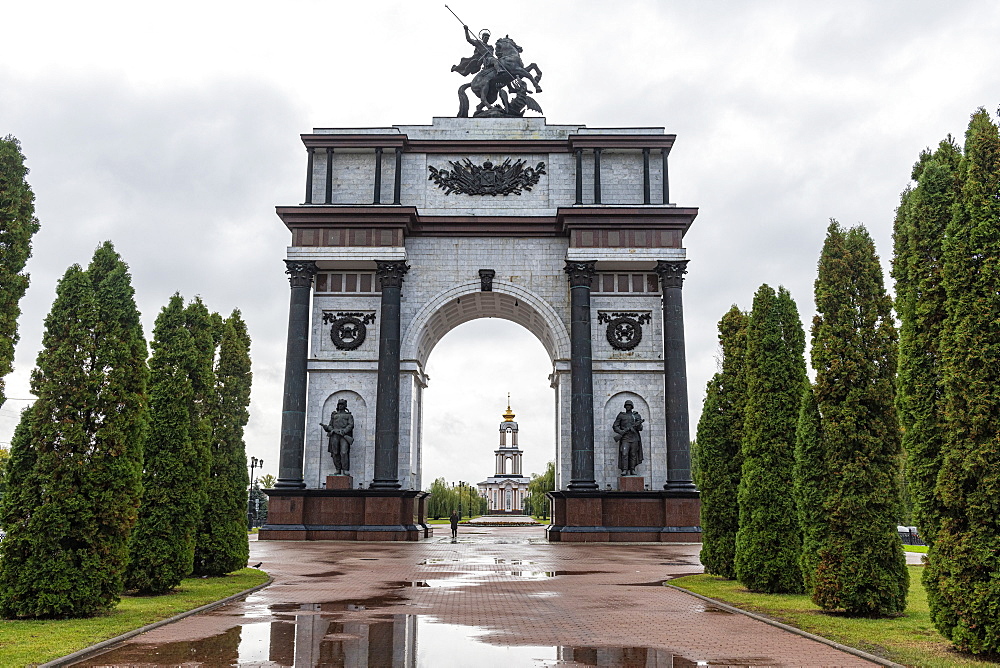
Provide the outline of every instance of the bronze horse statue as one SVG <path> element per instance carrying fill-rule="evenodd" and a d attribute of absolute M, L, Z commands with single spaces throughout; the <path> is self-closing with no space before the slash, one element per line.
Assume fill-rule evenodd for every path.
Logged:
<path fill-rule="evenodd" d="M 466 91 L 471 88 L 479 100 L 473 115 L 520 115 L 526 106 L 541 112 L 540 107 L 527 95 L 526 86 L 522 80 L 526 78 L 533 84 L 535 93 L 542 92 L 539 83 L 542 76 L 540 68 L 534 63 L 524 66 L 520 54 L 523 50 L 508 36 L 497 40 L 494 56 L 487 55 L 482 68 L 470 83 L 463 84 L 458 90 L 460 105 L 458 117 L 468 117 L 470 104 Z M 512 109 L 505 88 L 516 94 L 520 100 L 516 110 Z M 503 103 L 503 109 L 493 107 L 499 95 Z"/>

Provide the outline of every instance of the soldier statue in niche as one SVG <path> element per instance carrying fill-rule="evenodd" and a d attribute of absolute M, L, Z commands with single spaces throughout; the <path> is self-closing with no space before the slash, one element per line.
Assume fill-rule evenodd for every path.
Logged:
<path fill-rule="evenodd" d="M 622 475 L 636 475 L 635 470 L 643 460 L 642 443 L 640 433 L 644 421 L 639 413 L 633 410 L 634 406 L 633 402 L 627 400 L 624 404 L 625 411 L 619 413 L 614 422 L 612 427 L 615 434 L 614 439 L 619 445 L 619 452 L 618 465 Z"/>
<path fill-rule="evenodd" d="M 319 423 L 328 435 L 328 452 L 332 455 L 337 475 L 345 475 L 350 469 L 350 448 L 353 443 L 354 417 L 347 408 L 347 402 L 344 398 L 337 402 L 336 412 L 331 413 L 330 424 Z"/>

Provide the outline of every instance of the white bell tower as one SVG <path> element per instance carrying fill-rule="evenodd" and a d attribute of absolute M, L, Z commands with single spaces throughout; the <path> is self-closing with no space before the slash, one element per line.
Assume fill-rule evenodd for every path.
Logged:
<path fill-rule="evenodd" d="M 508 393 L 508 403 L 506 412 L 502 414 L 503 420 L 500 424 L 500 446 L 495 451 L 495 474 L 477 485 L 480 491 L 489 501 L 490 514 L 521 514 L 526 495 L 529 479 L 522 473 L 522 453 L 518 444 L 518 424 L 514 420 L 515 416 L 510 406 L 510 398 Z"/>

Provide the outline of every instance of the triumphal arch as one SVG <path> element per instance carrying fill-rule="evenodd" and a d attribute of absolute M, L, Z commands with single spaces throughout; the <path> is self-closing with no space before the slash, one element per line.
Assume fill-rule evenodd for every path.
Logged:
<path fill-rule="evenodd" d="M 276 208 L 291 237 L 285 263 L 291 286 L 279 470 L 262 539 L 414 540 L 425 536 L 421 435 L 426 360 L 435 345 L 450 329 L 478 317 L 505 318 L 526 327 L 548 351 L 556 410 L 556 491 L 551 494 L 553 521 L 546 534 L 557 541 L 699 541 L 698 494 L 691 479 L 682 297 L 687 261 L 683 238 L 698 210 L 671 203 L 668 165 L 675 136 L 657 127 L 592 128 L 579 124 L 553 124 L 524 112 L 539 107 L 535 94 L 504 52 L 477 39 L 476 55 L 493 69 L 463 62 L 452 71 L 476 77 L 470 88 L 482 99 L 472 116 L 434 118 L 431 124 L 368 128 L 320 128 L 301 136 L 306 152 L 304 203 Z M 622 465 L 625 444 L 639 440 L 641 454 Z M 642 421 L 620 421 L 626 401 Z M 500 81 L 474 83 L 489 74 Z"/>

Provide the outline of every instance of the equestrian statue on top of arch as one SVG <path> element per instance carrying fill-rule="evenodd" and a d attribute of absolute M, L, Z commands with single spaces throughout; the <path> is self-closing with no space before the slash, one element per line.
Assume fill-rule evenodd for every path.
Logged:
<path fill-rule="evenodd" d="M 535 62 L 525 66 L 520 55 L 523 50 L 509 35 L 497 40 L 495 46 L 488 44 L 491 36 L 488 30 L 480 31 L 479 36 L 473 35 L 467 25 L 463 25 L 466 39 L 475 49 L 474 55 L 460 59 L 459 65 L 454 65 L 451 70 L 467 77 L 474 75 L 473 80 L 458 87 L 459 105 L 458 117 L 469 117 L 470 103 L 467 92 L 470 88 L 479 100 L 472 116 L 483 118 L 519 118 L 529 109 L 542 114 L 541 106 L 528 94 L 528 87 L 524 80 L 530 81 L 536 94 L 542 91 L 539 83 L 543 73 Z M 508 92 L 514 95 L 512 100 Z"/>

